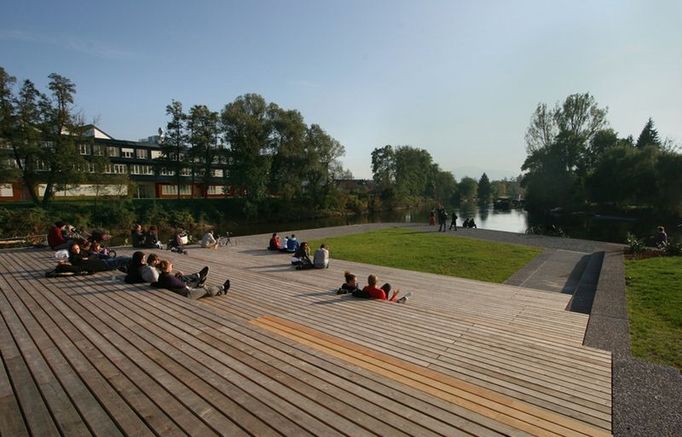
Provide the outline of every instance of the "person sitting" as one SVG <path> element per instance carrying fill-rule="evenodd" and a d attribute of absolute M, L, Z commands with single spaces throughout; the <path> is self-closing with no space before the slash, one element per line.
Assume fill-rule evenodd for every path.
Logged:
<path fill-rule="evenodd" d="M 664 248 L 668 243 L 668 236 L 663 226 L 658 226 L 657 228 L 657 232 L 655 236 L 655 243 L 656 247 L 660 248 Z"/>
<path fill-rule="evenodd" d="M 131 258 L 125 256 L 103 259 L 91 256 L 85 252 L 81 250 L 80 244 L 73 242 L 69 248 L 69 263 L 82 271 L 86 271 L 92 273 L 115 270 L 121 268 L 127 268 Z"/>
<path fill-rule="evenodd" d="M 73 241 L 67 238 L 67 225 L 64 221 L 59 221 L 52 224 L 49 230 L 47 238 L 49 247 L 54 250 L 68 249 Z"/>
<path fill-rule="evenodd" d="M 134 248 L 143 248 L 145 241 L 145 234 L 140 224 L 135 224 L 132 229 L 130 233 L 131 243 Z"/>
<path fill-rule="evenodd" d="M 357 276 L 353 274 L 348 271 L 345 271 L 344 274 L 345 281 L 338 290 L 336 294 L 345 294 L 349 293 L 355 296 L 357 294 L 361 294 L 362 292 L 358 287 Z"/>
<path fill-rule="evenodd" d="M 397 295 L 399 294 L 399 290 L 395 290 L 389 297 L 389 295 L 391 288 L 390 284 L 386 283 L 381 288 L 377 287 L 378 279 L 376 275 L 372 274 L 368 276 L 368 285 L 363 288 L 362 292 L 363 296 L 362 297 L 366 296 L 370 299 L 387 300 L 393 302 L 397 300 Z"/>
<path fill-rule="evenodd" d="M 186 254 L 188 252 L 184 249 L 184 245 L 188 244 L 189 238 L 185 231 L 179 228 L 178 231 L 175 236 L 175 237 L 170 239 L 168 247 L 171 251 Z"/>
<path fill-rule="evenodd" d="M 125 278 L 125 282 L 131 284 L 138 283 L 142 283 L 146 282 L 142 275 L 142 271 L 146 264 L 145 260 L 144 253 L 140 251 L 133 252 L 133 254 L 127 270 L 127 274 Z"/>
<path fill-rule="evenodd" d="M 477 226 L 473 218 L 470 218 L 469 223 L 469 228 L 477 228 Z"/>
<path fill-rule="evenodd" d="M 314 268 L 320 269 L 329 268 L 329 252 L 326 248 L 325 244 L 321 244 L 320 248 L 316 251 L 313 258 L 313 262 Z"/>
<path fill-rule="evenodd" d="M 107 259 L 111 258 L 108 249 L 102 247 L 100 241 L 93 241 L 89 246 L 87 250 L 90 256 L 96 257 L 100 259 Z M 82 251 L 85 248 L 81 247 Z"/>
<path fill-rule="evenodd" d="M 310 258 L 310 252 L 309 247 L 307 242 L 302 242 L 294 254 L 291 259 L 291 264 L 295 266 L 297 270 L 308 269 L 313 268 L 313 264 Z"/>
<path fill-rule="evenodd" d="M 201 247 L 204 248 L 209 248 L 216 249 L 218 244 L 217 240 L 215 239 L 211 230 L 208 230 L 203 236 L 201 242 Z"/>
<path fill-rule="evenodd" d="M 469 226 L 469 218 L 467 218 L 463 221 L 462 226 L 462 228 L 467 229 Z"/>
<path fill-rule="evenodd" d="M 143 244 L 145 248 L 161 248 L 161 243 L 159 240 L 157 226 L 151 225 L 145 234 L 144 239 L 144 244 Z"/>
<path fill-rule="evenodd" d="M 159 268 L 161 271 L 157 282 L 151 284 L 157 288 L 163 288 L 191 299 L 196 300 L 204 297 L 224 295 L 229 290 L 230 286 L 230 281 L 226 280 L 222 287 L 215 287 L 199 288 L 189 287 L 187 283 L 183 282 L 178 275 L 173 273 L 173 265 L 171 261 L 165 260 L 159 261 Z"/>
<path fill-rule="evenodd" d="M 299 243 L 296 238 L 296 237 L 293 233 L 288 239 L 286 243 L 286 248 L 287 252 L 291 253 L 295 253 L 299 248 Z"/>
<path fill-rule="evenodd" d="M 268 250 L 277 251 L 279 251 L 282 247 L 281 243 L 280 238 L 276 232 L 274 233 L 273 233 L 271 238 L 269 242 Z"/>

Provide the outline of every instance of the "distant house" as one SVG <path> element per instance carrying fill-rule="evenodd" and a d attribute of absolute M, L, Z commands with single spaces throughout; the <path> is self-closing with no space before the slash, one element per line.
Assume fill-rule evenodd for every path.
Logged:
<path fill-rule="evenodd" d="M 160 136 L 153 136 L 141 141 L 117 140 L 93 124 L 84 127 L 84 136 L 87 140 L 79 144 L 79 153 L 88 161 L 92 161 L 96 157 L 106 157 L 108 162 L 101 171 L 104 176 L 113 175 L 123 176 L 124 183 L 93 182 L 69 185 L 66 189 L 55 192 L 55 198 L 65 198 L 121 195 L 137 198 L 177 198 L 178 188 L 174 171 L 163 167 L 161 147 L 159 143 Z M 212 166 L 212 178 L 207 190 L 207 197 L 222 197 L 233 193 L 231 188 L 226 185 L 226 162 L 215 162 Z M 19 180 L 0 180 L 0 201 L 14 201 L 31 199 L 20 178 Z M 201 187 L 199 183 L 192 183 L 192 175 L 188 168 L 181 172 L 183 184 L 179 187 L 181 197 L 201 197 Z M 85 171 L 89 173 L 96 173 L 95 165 L 90 163 Z M 45 184 L 38 184 L 38 194 L 42 195 L 45 189 Z M 11 160 L 10 165 L 16 165 Z"/>

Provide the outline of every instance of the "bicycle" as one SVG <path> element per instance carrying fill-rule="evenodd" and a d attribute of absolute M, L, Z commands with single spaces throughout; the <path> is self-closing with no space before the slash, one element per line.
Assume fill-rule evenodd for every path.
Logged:
<path fill-rule="evenodd" d="M 228 245 L 234 245 L 234 244 L 231 239 L 232 234 L 228 232 L 223 236 L 218 236 L 217 241 L 218 248 L 219 247 L 224 247 Z"/>

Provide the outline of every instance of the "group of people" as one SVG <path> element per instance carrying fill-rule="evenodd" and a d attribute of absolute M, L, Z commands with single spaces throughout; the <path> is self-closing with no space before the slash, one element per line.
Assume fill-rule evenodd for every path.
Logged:
<path fill-rule="evenodd" d="M 280 238 L 277 232 L 273 233 L 268 246 L 268 250 L 283 252 L 288 253 L 294 253 L 298 251 L 300 244 L 295 235 L 296 234 L 291 234 L 291 236 L 285 236 L 284 241 Z"/>
<path fill-rule="evenodd" d="M 145 231 L 141 224 L 135 224 L 131 231 L 130 237 L 133 248 L 163 248 L 162 243 L 159 241 L 158 230 L 156 226 L 152 225 Z"/>
<path fill-rule="evenodd" d="M 376 275 L 370 274 L 367 279 L 367 285 L 361 289 L 358 287 L 357 276 L 348 271 L 344 272 L 345 281 L 338 290 L 336 294 L 350 294 L 355 297 L 369 299 L 385 300 L 398 303 L 406 303 L 411 293 L 407 293 L 401 297 L 398 297 L 400 290 L 395 290 L 391 292 L 392 288 L 390 284 L 386 283 L 378 288 L 378 279 Z"/>
<path fill-rule="evenodd" d="M 329 251 L 324 243 L 315 252 L 311 260 L 310 248 L 307 242 L 299 242 L 294 233 L 287 237 L 282 241 L 276 231 L 272 235 L 268 245 L 268 250 L 288 253 L 292 253 L 291 263 L 296 269 L 301 270 L 317 268 L 318 269 L 324 269 L 329 267 Z"/>
<path fill-rule="evenodd" d="M 56 255 L 60 260 L 56 268 L 46 273 L 46 277 L 52 277 L 67 274 L 77 274 L 81 275 L 114 270 L 126 271 L 131 258 L 126 256 L 112 256 L 103 252 L 100 245 L 100 241 L 95 240 L 91 242 L 87 241 L 82 242 L 80 241 L 71 241 L 67 249 L 61 249 L 57 251 Z"/>
<path fill-rule="evenodd" d="M 457 225 L 457 221 L 458 217 L 455 210 L 453 210 L 450 216 L 451 220 L 450 226 L 446 229 L 447 225 L 448 214 L 446 210 L 443 206 L 439 205 L 438 209 L 432 209 L 429 215 L 429 225 L 435 225 L 437 219 L 439 226 L 439 232 L 446 232 L 446 230 L 458 230 Z M 473 218 L 471 217 L 465 219 L 462 224 L 462 228 L 478 228 Z"/>
<path fill-rule="evenodd" d="M 165 289 L 189 298 L 195 300 L 205 297 L 225 295 L 230 288 L 230 279 L 225 280 L 222 286 L 205 286 L 209 270 L 207 266 L 195 273 L 187 275 L 180 271 L 173 271 L 173 263 L 169 260 L 161 260 L 156 254 L 152 253 L 145 257 L 144 252 L 135 251 L 128 266 L 125 282 L 130 284 L 139 283 L 149 283 L 152 287 Z"/>

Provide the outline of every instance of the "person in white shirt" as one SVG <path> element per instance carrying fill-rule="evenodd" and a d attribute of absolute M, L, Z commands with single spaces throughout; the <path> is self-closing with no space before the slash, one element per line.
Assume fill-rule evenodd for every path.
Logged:
<path fill-rule="evenodd" d="M 321 244 L 320 248 L 315 252 L 313 260 L 313 264 L 315 268 L 323 269 L 329 267 L 329 252 L 326 247 L 325 244 Z"/>
<path fill-rule="evenodd" d="M 207 231 L 203 236 L 201 242 L 201 247 L 204 248 L 217 248 L 217 244 L 218 244 L 217 240 L 213 237 L 212 231 Z"/>

